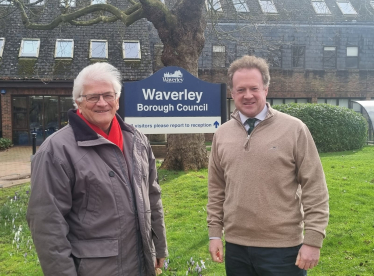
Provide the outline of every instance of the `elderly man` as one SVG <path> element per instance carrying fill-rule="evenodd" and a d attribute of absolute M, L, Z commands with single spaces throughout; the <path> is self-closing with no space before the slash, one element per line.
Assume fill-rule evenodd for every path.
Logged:
<path fill-rule="evenodd" d="M 124 123 L 116 113 L 119 107 L 119 99 L 121 91 L 121 77 L 119 71 L 109 63 L 96 63 L 83 69 L 74 81 L 73 96 L 77 110 L 68 111 L 69 124 L 48 138 L 40 147 L 32 161 L 31 186 L 31 196 L 27 213 L 27 219 L 44 274 L 52 276 L 63 275 L 93 275 L 108 276 L 113 275 L 144 276 L 155 275 L 155 268 L 162 266 L 167 253 L 164 219 L 154 155 L 147 138 L 130 125 Z"/>
<path fill-rule="evenodd" d="M 324 174 L 316 147 L 308 128 L 298 119 L 272 109 L 266 101 L 270 79 L 269 70 L 265 60 L 251 56 L 245 56 L 232 63 L 228 71 L 229 84 L 236 108 L 232 115 L 232 119 L 220 127 L 214 136 L 209 164 L 209 192 L 207 209 L 210 241 L 210 251 L 213 261 L 223 262 L 223 248 L 221 237 L 224 228 L 226 244 L 225 264 L 227 276 L 238 276 L 257 275 L 261 276 L 280 275 L 291 276 L 306 275 L 306 271 L 317 265 L 328 219 L 328 194 Z M 298 192 L 300 187 L 303 195 Z"/>

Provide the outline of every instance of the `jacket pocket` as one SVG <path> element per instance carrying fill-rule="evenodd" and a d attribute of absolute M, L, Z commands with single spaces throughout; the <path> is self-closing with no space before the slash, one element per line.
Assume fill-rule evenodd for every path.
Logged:
<path fill-rule="evenodd" d="M 118 240 L 114 239 L 107 239 L 103 240 L 85 240 L 75 241 L 71 242 L 72 250 L 72 254 L 78 266 L 76 264 L 77 271 L 78 276 L 94 275 L 101 275 L 114 276 L 119 275 L 118 263 L 117 259 L 118 255 Z"/>

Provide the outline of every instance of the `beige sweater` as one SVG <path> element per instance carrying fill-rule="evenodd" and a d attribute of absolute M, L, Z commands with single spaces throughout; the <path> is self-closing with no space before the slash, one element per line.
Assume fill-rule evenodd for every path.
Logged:
<path fill-rule="evenodd" d="M 221 237 L 224 228 L 226 241 L 244 246 L 267 247 L 292 247 L 302 243 L 313 246 L 321 247 L 328 221 L 328 193 L 324 174 L 317 150 L 307 126 L 298 119 L 270 108 L 266 119 L 258 124 L 249 137 L 239 118 L 238 110 L 234 111 L 231 120 L 221 126 L 214 135 L 209 163 L 208 223 L 210 237 Z M 298 192 L 299 183 L 302 190 L 302 197 Z"/>

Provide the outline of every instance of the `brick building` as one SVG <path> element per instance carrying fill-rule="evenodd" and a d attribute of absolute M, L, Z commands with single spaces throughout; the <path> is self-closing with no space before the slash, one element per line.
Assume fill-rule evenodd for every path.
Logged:
<path fill-rule="evenodd" d="M 352 108 L 358 112 L 363 112 L 360 106 L 352 101 L 374 99 L 374 1 L 365 0 L 206 0 L 206 14 L 209 22 L 206 31 L 206 43 L 199 60 L 199 78 L 212 82 L 222 82 L 226 80 L 227 68 L 232 61 L 245 54 L 252 54 L 266 58 L 271 66 L 271 81 L 268 97 L 271 104 L 294 102 L 326 103 Z M 124 82 L 143 79 L 162 66 L 160 62 L 161 45 L 155 30 L 149 22 L 141 20 L 127 28 L 120 22 L 81 27 L 63 24 L 51 31 L 25 30 L 19 14 L 7 0 L 0 0 L 0 130 L 2 137 L 11 138 L 16 145 L 29 145 L 31 132 L 36 132 L 39 145 L 49 135 L 67 123 L 66 112 L 72 107 L 71 90 L 74 78 L 82 68 L 93 62 L 108 61 L 122 72 Z M 30 8 L 37 17 L 39 12 L 46 11 L 40 19 L 47 23 L 65 8 L 56 0 L 46 0 Z M 75 9 L 89 4 L 90 0 L 73 0 Z M 107 0 L 114 5 L 125 10 L 127 1 Z M 227 96 L 228 115 L 234 108 L 229 92 Z M 176 0 L 160 0 L 171 8 Z M 7 12 L 12 12 L 10 17 L 1 16 Z M 93 5 L 100 0 L 92 0 Z"/>

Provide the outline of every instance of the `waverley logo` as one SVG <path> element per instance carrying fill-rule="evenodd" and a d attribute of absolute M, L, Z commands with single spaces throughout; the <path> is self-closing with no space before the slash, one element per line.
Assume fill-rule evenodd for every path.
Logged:
<path fill-rule="evenodd" d="M 183 75 L 181 71 L 179 70 L 178 70 L 173 73 L 173 74 L 168 72 L 164 73 L 163 82 L 172 83 L 182 83 L 183 81 Z"/>

